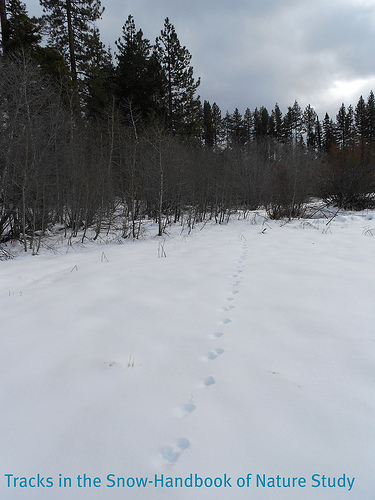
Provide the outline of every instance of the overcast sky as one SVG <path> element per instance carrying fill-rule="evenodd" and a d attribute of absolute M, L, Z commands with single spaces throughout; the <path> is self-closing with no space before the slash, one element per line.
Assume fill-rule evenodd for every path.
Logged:
<path fill-rule="evenodd" d="M 187 47 L 193 57 L 192 62 L 195 78 L 202 77 L 198 92 L 202 99 L 217 103 L 224 114 L 227 109 L 231 112 L 237 107 L 242 114 L 248 106 L 252 111 L 257 107 L 266 106 L 270 112 L 277 101 L 283 113 L 297 100 L 303 109 L 311 103 L 322 120 L 326 111 L 334 118 L 342 102 L 355 106 L 361 94 L 366 99 L 371 89 L 375 90 L 375 0 L 230 0 L 102 0 L 105 11 L 99 25 L 103 42 L 115 49 L 115 39 L 121 36 L 123 26 L 129 14 L 133 15 L 137 29 L 142 29 L 145 37 L 153 43 L 163 27 L 164 19 L 168 17 L 174 26 L 181 43 Z M 40 9 L 38 0 L 25 0 L 30 15 L 40 15 Z"/>

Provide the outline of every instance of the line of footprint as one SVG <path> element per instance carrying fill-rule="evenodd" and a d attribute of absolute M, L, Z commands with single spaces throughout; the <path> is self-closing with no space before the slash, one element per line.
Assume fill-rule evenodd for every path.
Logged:
<path fill-rule="evenodd" d="M 235 309 L 235 305 L 232 303 L 239 292 L 238 287 L 241 283 L 242 279 L 242 268 L 247 256 L 247 244 L 246 240 L 243 236 L 239 236 L 242 241 L 243 251 L 237 263 L 237 267 L 235 272 L 232 276 L 235 280 L 231 285 L 233 289 L 230 294 L 225 300 L 230 303 L 222 308 L 222 312 L 229 312 Z M 182 452 L 190 447 L 191 443 L 186 437 L 180 437 L 170 444 L 162 448 L 161 453 L 161 457 L 164 464 L 171 466 L 178 460 Z M 180 406 L 178 414 L 181 417 L 187 417 L 196 409 L 195 405 L 192 400 Z M 203 358 L 205 360 L 212 361 L 225 352 L 223 348 L 218 347 L 206 353 Z M 213 376 L 209 375 L 203 379 L 202 384 L 203 388 L 213 386 L 216 382 Z M 217 340 L 223 336 L 224 332 L 215 332 L 213 335 L 213 339 Z M 232 319 L 225 317 L 219 322 L 223 325 L 226 325 L 230 323 Z"/>

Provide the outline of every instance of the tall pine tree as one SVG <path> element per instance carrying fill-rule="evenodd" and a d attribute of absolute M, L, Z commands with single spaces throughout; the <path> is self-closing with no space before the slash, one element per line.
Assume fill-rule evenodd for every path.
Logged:
<path fill-rule="evenodd" d="M 328 154 L 337 141 L 336 138 L 337 137 L 335 125 L 333 121 L 326 112 L 323 122 L 322 127 L 323 130 L 322 145 L 323 150 Z"/>
<path fill-rule="evenodd" d="M 283 118 L 282 113 L 278 104 L 279 103 L 276 103 L 274 109 L 271 114 L 273 121 L 274 126 L 273 127 L 273 132 L 274 136 L 278 142 L 282 141 L 284 135 L 283 124 Z"/>
<path fill-rule="evenodd" d="M 5 0 L 0 0 L 0 21 L 2 37 L 1 41 L 1 45 L 3 53 L 4 54 L 6 53 L 8 42 L 9 44 L 9 27 L 7 15 L 6 4 Z"/>
<path fill-rule="evenodd" d="M 343 148 L 347 145 L 348 141 L 353 137 L 354 133 L 354 114 L 352 106 L 350 105 L 347 111 L 344 102 L 340 108 L 336 117 L 336 124 L 337 136 L 338 144 Z"/>
<path fill-rule="evenodd" d="M 373 92 L 372 89 L 368 97 L 366 106 L 367 128 L 367 133 L 368 139 L 370 144 L 373 144 L 375 140 L 375 97 Z"/>
<path fill-rule="evenodd" d="M 41 24 L 39 19 L 35 17 L 30 17 L 26 9 L 26 5 L 21 0 L 0 0 L 1 21 L 2 33 L 2 47 L 4 55 L 19 50 L 25 50 L 30 53 L 37 50 L 41 41 Z"/>
<path fill-rule="evenodd" d="M 163 29 L 160 36 L 156 40 L 156 52 L 165 76 L 165 91 L 166 123 L 169 130 L 173 133 L 183 135 L 193 135 L 197 125 L 201 108 L 199 97 L 194 96 L 201 80 L 195 81 L 191 64 L 191 55 L 185 46 L 181 45 L 174 27 L 166 17 Z"/>
<path fill-rule="evenodd" d="M 299 105 L 297 101 L 295 101 L 292 107 L 288 107 L 288 111 L 284 118 L 284 123 L 285 131 L 287 138 L 292 139 L 295 145 L 303 143 L 303 115 L 302 110 Z"/>
<path fill-rule="evenodd" d="M 315 149 L 317 144 L 316 137 L 316 125 L 317 115 L 314 109 L 309 104 L 305 109 L 302 117 L 303 121 L 303 129 L 306 134 L 306 141 L 307 147 L 311 149 Z"/>
<path fill-rule="evenodd" d="M 223 126 L 222 114 L 220 109 L 218 105 L 217 105 L 215 101 L 212 105 L 212 115 L 213 131 L 213 135 L 214 147 L 217 148 L 221 146 L 223 139 L 224 135 Z"/>
<path fill-rule="evenodd" d="M 44 12 L 43 20 L 48 31 L 48 39 L 49 45 L 59 51 L 69 62 L 73 84 L 77 84 L 78 79 L 78 75 L 86 75 L 88 66 L 92 57 L 92 47 L 93 43 L 97 45 L 99 34 L 95 22 L 100 19 L 104 10 L 101 6 L 101 0 L 39 0 Z M 99 47 L 101 52 L 103 47 Z"/>
<path fill-rule="evenodd" d="M 214 146 L 214 129 L 212 111 L 211 105 L 208 101 L 204 101 L 203 108 L 203 135 L 204 143 L 206 147 L 211 148 Z"/>
<path fill-rule="evenodd" d="M 255 139 L 260 139 L 264 138 L 268 135 L 269 129 L 269 114 L 267 109 L 263 105 L 259 110 L 256 107 L 253 114 L 253 131 Z"/>
<path fill-rule="evenodd" d="M 162 110 L 163 78 L 161 67 L 155 55 L 152 50 L 152 47 L 148 39 L 144 38 L 142 30 L 137 31 L 133 17 L 130 14 L 122 29 L 123 33 L 122 38 L 116 41 L 117 50 L 116 57 L 118 62 L 115 74 L 116 92 L 118 100 L 122 104 L 125 111 L 131 105 L 134 111 L 139 113 L 144 120 L 160 115 Z"/>

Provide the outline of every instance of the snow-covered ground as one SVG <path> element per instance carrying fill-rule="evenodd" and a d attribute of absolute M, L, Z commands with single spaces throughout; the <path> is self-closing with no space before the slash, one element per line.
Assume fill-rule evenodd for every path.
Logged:
<path fill-rule="evenodd" d="M 375 212 L 340 214 L 327 225 L 327 219 L 301 220 L 283 224 L 252 215 L 246 220 L 233 217 L 228 225 L 207 224 L 188 233 L 176 225 L 164 239 L 156 238 L 156 229 L 150 225 L 148 237 L 138 241 L 74 244 L 56 243 L 57 254 L 43 248 L 39 256 L 23 255 L 0 263 L 0 297 L 1 319 L 0 346 L 0 496 L 1 500 L 26 499 L 174 499 L 287 500 L 338 499 L 367 500 L 375 497 Z"/>

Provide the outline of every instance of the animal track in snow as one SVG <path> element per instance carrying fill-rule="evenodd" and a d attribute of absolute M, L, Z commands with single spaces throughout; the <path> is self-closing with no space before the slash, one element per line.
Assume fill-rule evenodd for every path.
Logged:
<path fill-rule="evenodd" d="M 204 386 L 208 387 L 216 383 L 214 378 L 211 376 L 209 376 L 205 378 L 203 382 L 204 384 Z"/>
<path fill-rule="evenodd" d="M 185 417 L 191 414 L 196 408 L 195 404 L 191 402 L 190 402 L 183 404 L 180 408 L 179 415 L 183 417 Z"/>
<path fill-rule="evenodd" d="M 233 305 L 228 305 L 230 306 L 223 307 L 222 310 L 223 312 L 227 312 L 235 308 L 235 306 Z"/>
<path fill-rule="evenodd" d="M 223 336 L 223 333 L 221 332 L 215 332 L 213 335 L 214 338 L 219 338 Z"/>
<path fill-rule="evenodd" d="M 175 463 L 178 459 L 182 452 L 184 450 L 190 447 L 190 442 L 186 437 L 181 437 L 176 440 L 176 442 L 171 445 L 165 446 L 161 451 L 161 455 L 164 462 L 171 465 Z"/>
<path fill-rule="evenodd" d="M 189 402 L 189 403 L 184 404 L 183 406 L 184 410 L 188 413 L 190 413 L 196 409 L 196 406 L 192 403 Z"/>
<path fill-rule="evenodd" d="M 221 321 L 223 325 L 224 324 L 227 324 L 231 322 L 231 319 L 227 318 L 225 318 Z"/>
<path fill-rule="evenodd" d="M 232 294 L 236 294 L 240 292 L 237 290 L 233 290 Z"/>
<path fill-rule="evenodd" d="M 224 353 L 224 350 L 221 348 L 217 348 L 216 350 L 210 351 L 205 355 L 206 359 L 211 360 L 213 360 L 217 358 L 220 354 Z"/>

